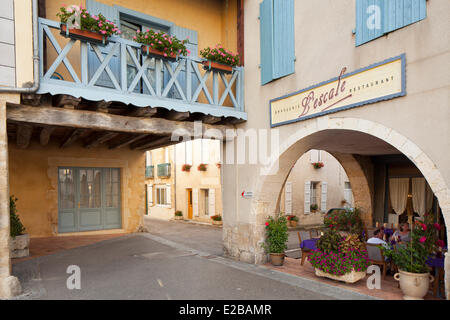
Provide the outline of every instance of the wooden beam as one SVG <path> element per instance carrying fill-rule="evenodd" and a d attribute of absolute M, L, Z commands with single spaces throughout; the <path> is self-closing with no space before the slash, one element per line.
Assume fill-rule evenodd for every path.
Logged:
<path fill-rule="evenodd" d="M 96 102 L 95 107 L 95 111 L 101 112 L 108 113 L 108 109 L 111 104 L 111 102 L 107 102 L 103 100 L 101 101 Z"/>
<path fill-rule="evenodd" d="M 127 138 L 123 139 L 119 142 L 112 144 L 109 145 L 109 149 L 117 149 L 125 147 L 134 142 L 144 138 L 150 136 L 149 134 L 142 134 L 144 135 L 131 136 L 127 136 Z"/>
<path fill-rule="evenodd" d="M 42 127 L 40 134 L 40 144 L 43 146 L 45 146 L 49 143 L 50 137 L 52 133 L 55 129 L 55 127 Z"/>
<path fill-rule="evenodd" d="M 157 108 L 145 107 L 130 107 L 130 109 L 126 116 L 139 117 L 150 117 L 154 116 L 157 112 Z"/>
<path fill-rule="evenodd" d="M 237 50 L 240 57 L 240 65 L 244 67 L 244 0 L 237 0 Z"/>
<path fill-rule="evenodd" d="M 214 124 L 221 121 L 222 119 L 221 117 L 217 117 L 209 115 L 206 115 L 202 117 L 201 121 L 206 124 Z"/>
<path fill-rule="evenodd" d="M 33 130 L 33 126 L 29 124 L 18 124 L 17 128 L 16 137 L 17 146 L 22 149 L 23 149 L 27 148 L 30 142 Z"/>
<path fill-rule="evenodd" d="M 166 137 L 158 138 L 158 139 L 143 143 L 139 143 L 133 144 L 131 145 L 131 149 L 142 150 L 154 149 L 156 148 L 163 147 L 174 144 L 178 143 L 178 141 L 171 141 L 171 137 L 169 136 L 170 137 Z"/>
<path fill-rule="evenodd" d="M 194 137 L 194 122 L 182 121 L 174 121 L 158 118 L 139 118 L 81 110 L 73 110 L 60 108 L 46 107 L 43 106 L 38 108 L 15 104 L 8 104 L 7 109 L 7 117 L 10 122 L 23 122 L 30 123 L 42 126 L 46 125 L 89 129 L 97 131 L 106 131 L 123 132 L 139 134 L 170 135 L 175 131 L 189 135 Z M 218 129 L 225 138 L 227 129 L 231 129 L 235 127 L 228 125 L 216 125 L 202 124 L 202 131 L 198 134 L 203 134 L 207 129 Z"/>
<path fill-rule="evenodd" d="M 176 111 L 172 110 L 167 113 L 167 119 L 175 121 L 181 121 L 186 119 L 189 118 L 190 114 L 189 112 L 178 112 Z"/>
<path fill-rule="evenodd" d="M 30 93 L 22 93 L 21 95 L 22 103 L 26 105 L 37 106 L 39 106 L 41 103 L 41 99 L 42 95 L 38 94 Z"/>
<path fill-rule="evenodd" d="M 69 109 L 75 109 L 81 101 L 81 98 L 76 98 L 72 96 L 68 95 L 60 94 L 62 95 L 57 95 L 55 98 L 55 103 L 57 107 L 61 107 Z"/>
<path fill-rule="evenodd" d="M 84 129 L 74 129 L 65 137 L 60 147 L 63 148 L 67 147 L 69 146 L 79 138 L 82 134 L 86 132 L 86 130 Z"/>
<path fill-rule="evenodd" d="M 98 132 L 91 135 L 87 140 L 84 145 L 84 147 L 89 148 L 97 147 L 98 146 L 102 144 L 119 135 L 120 134 L 116 132 L 112 132 L 107 131 L 103 132 Z"/>

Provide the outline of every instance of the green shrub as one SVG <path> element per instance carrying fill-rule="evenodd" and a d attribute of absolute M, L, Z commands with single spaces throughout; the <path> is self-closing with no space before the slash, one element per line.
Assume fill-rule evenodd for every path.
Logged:
<path fill-rule="evenodd" d="M 363 222 L 360 216 L 360 211 L 357 207 L 352 209 L 338 210 L 331 211 L 333 212 L 325 214 L 324 221 L 325 227 L 332 229 L 336 229 L 338 231 L 345 231 L 354 234 L 361 235 L 363 228 Z"/>
<path fill-rule="evenodd" d="M 342 237 L 335 229 L 331 228 L 330 228 L 320 238 L 317 242 L 316 246 L 320 251 L 325 252 L 332 252 L 337 253 L 339 249 L 340 243 L 342 241 Z"/>
<path fill-rule="evenodd" d="M 182 216 L 182 211 L 179 211 L 179 210 L 175 212 L 175 216 Z"/>
<path fill-rule="evenodd" d="M 265 224 L 266 228 L 266 240 L 263 246 L 267 253 L 284 253 L 284 250 L 287 249 L 288 231 L 286 217 L 281 213 L 274 217 L 270 217 L 267 219 Z"/>
<path fill-rule="evenodd" d="M 18 215 L 17 214 L 16 202 L 18 199 L 13 196 L 10 196 L 10 236 L 14 238 L 17 236 L 22 235 L 25 230 L 25 228 L 21 222 Z"/>

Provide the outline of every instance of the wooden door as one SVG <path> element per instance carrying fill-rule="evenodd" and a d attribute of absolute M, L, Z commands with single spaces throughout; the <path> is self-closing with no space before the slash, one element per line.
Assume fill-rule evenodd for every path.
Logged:
<path fill-rule="evenodd" d="M 192 189 L 188 189 L 187 191 L 188 197 L 188 219 L 192 219 L 193 217 L 193 210 L 192 193 Z"/>

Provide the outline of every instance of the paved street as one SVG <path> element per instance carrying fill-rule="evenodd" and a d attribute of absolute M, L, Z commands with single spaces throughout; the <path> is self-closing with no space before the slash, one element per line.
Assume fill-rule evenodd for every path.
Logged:
<path fill-rule="evenodd" d="M 53 254 L 14 264 L 13 273 L 20 278 L 25 293 L 18 299 L 284 299 L 365 299 L 367 296 L 271 270 L 264 267 L 238 262 L 216 255 L 220 250 L 221 229 L 212 227 L 173 222 L 158 222 L 146 221 L 152 231 L 155 227 L 159 232 L 132 234 Z M 70 275 L 65 272 L 69 265 L 78 265 L 81 269 L 81 290 L 69 290 L 65 284 Z"/>

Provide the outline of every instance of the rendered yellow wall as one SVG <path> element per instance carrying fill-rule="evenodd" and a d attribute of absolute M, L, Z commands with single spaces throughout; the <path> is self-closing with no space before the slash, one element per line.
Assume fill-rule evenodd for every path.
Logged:
<path fill-rule="evenodd" d="M 32 141 L 30 146 L 26 149 L 18 149 L 14 141 L 9 140 L 9 170 L 10 194 L 18 198 L 17 206 L 19 216 L 29 234 L 33 237 L 39 237 L 57 235 L 58 209 L 57 166 L 100 167 L 121 167 L 121 196 L 122 230 L 129 232 L 135 232 L 142 222 L 145 206 L 144 175 L 144 153 L 136 151 L 124 150 L 111 150 L 103 148 L 86 149 L 79 145 L 64 149 L 59 148 L 59 144 L 51 143 L 46 147 L 42 147 L 37 143 Z"/>

